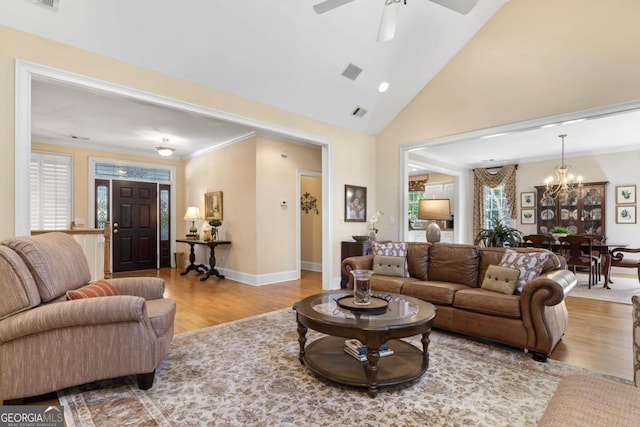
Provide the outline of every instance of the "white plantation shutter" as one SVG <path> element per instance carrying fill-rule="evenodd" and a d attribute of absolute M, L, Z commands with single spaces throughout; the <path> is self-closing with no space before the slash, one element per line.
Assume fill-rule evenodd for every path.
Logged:
<path fill-rule="evenodd" d="M 50 153 L 32 152 L 31 157 L 30 169 L 31 229 L 36 230 L 70 229 L 71 221 L 72 161 L 71 156 Z"/>

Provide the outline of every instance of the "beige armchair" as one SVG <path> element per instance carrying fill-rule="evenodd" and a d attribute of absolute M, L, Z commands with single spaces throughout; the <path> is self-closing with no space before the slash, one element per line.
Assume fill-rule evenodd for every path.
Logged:
<path fill-rule="evenodd" d="M 54 232 L 37 236 L 9 239 L 0 244 L 0 378 L 0 402 L 34 396 L 93 381 L 135 374 L 140 388 L 147 389 L 152 386 L 156 368 L 166 353 L 172 340 L 176 306 L 175 301 L 164 297 L 164 281 L 158 278 L 131 278 L 109 279 L 120 295 L 67 301 L 65 292 L 87 286 L 91 276 L 82 248 L 72 237 L 63 233 Z"/>

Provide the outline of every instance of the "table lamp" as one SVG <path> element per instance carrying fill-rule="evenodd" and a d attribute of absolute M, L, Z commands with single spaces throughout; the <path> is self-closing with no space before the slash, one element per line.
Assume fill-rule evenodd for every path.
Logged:
<path fill-rule="evenodd" d="M 439 220 L 451 220 L 450 205 L 450 199 L 419 199 L 418 215 L 418 219 L 423 220 L 431 220 L 431 222 L 427 228 L 427 240 L 432 243 L 439 242 L 441 237 L 441 231 L 439 225 L 434 221 Z"/>
<path fill-rule="evenodd" d="M 197 238 L 197 229 L 195 225 L 195 220 L 201 219 L 200 215 L 199 208 L 194 206 L 189 206 L 185 214 L 184 220 L 191 220 L 192 224 L 187 235 L 188 238 Z"/>

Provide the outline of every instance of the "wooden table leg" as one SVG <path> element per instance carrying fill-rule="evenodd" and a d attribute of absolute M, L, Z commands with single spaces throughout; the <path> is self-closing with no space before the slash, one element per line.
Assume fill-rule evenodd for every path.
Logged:
<path fill-rule="evenodd" d="M 193 270 L 199 273 L 202 273 L 206 271 L 206 266 L 203 264 L 195 264 L 195 258 L 196 260 L 195 251 L 195 243 L 193 243 L 189 242 L 190 249 L 190 253 L 189 258 L 190 263 L 185 270 L 181 273 L 180 274 L 185 276 L 188 272 Z"/>

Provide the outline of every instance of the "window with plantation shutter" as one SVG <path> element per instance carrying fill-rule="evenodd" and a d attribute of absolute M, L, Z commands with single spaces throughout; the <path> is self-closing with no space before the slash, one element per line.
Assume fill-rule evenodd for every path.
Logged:
<path fill-rule="evenodd" d="M 50 153 L 32 152 L 30 166 L 31 230 L 40 230 L 69 229 L 71 224 L 72 164 L 72 156 Z"/>

